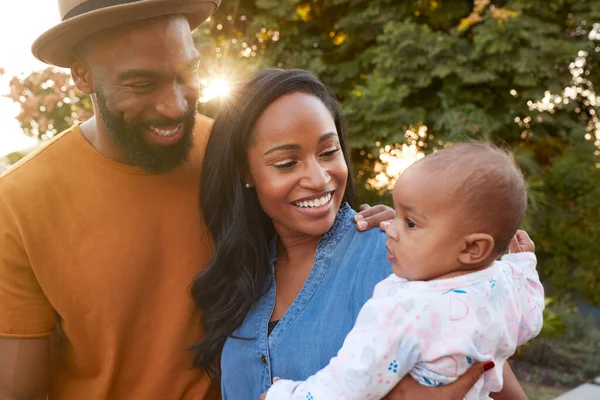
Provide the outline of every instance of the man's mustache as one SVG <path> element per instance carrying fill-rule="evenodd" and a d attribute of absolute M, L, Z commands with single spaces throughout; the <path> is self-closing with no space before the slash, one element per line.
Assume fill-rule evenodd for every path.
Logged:
<path fill-rule="evenodd" d="M 163 118 L 158 119 L 146 120 L 142 121 L 135 125 L 142 126 L 173 126 L 189 122 L 191 117 L 195 114 L 195 108 L 189 108 L 186 112 L 182 117 L 177 119 Z"/>

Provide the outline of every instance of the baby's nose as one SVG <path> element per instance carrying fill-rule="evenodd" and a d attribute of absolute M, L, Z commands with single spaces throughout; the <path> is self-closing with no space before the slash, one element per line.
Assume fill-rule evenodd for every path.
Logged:
<path fill-rule="evenodd" d="M 396 224 L 393 222 L 387 225 L 386 232 L 387 237 L 393 240 L 397 241 L 399 238 L 398 229 L 397 231 Z"/>

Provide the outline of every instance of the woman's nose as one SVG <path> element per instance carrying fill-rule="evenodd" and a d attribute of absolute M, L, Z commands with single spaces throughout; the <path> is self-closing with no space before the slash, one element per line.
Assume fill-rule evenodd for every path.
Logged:
<path fill-rule="evenodd" d="M 303 180 L 304 186 L 308 187 L 312 189 L 325 189 L 331 178 L 327 170 L 319 163 L 315 161 L 310 164 L 307 169 L 306 175 Z"/>

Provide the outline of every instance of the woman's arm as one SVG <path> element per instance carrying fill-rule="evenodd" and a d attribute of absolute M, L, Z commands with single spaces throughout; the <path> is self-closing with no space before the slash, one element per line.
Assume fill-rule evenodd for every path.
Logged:
<path fill-rule="evenodd" d="M 528 398 L 509 365 L 508 361 L 504 363 L 503 374 L 503 386 L 501 391 L 497 393 L 491 393 L 489 396 L 496 400 L 527 400 Z"/>
<path fill-rule="evenodd" d="M 488 362 L 486 363 L 476 363 L 454 382 L 447 385 L 435 387 L 430 387 L 421 385 L 414 380 L 410 375 L 406 375 L 383 400 L 404 400 L 425 399 L 448 400 L 462 400 L 470 389 L 474 386 L 484 373 L 494 367 L 494 362 Z"/>

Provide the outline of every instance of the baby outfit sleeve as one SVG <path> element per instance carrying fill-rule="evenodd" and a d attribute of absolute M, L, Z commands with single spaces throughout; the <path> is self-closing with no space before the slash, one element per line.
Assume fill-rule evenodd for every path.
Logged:
<path fill-rule="evenodd" d="M 343 346 L 327 366 L 303 382 L 286 380 L 280 380 L 274 383 L 267 393 L 266 400 L 319 399 L 379 399 L 386 395 L 415 365 L 419 358 L 418 343 L 411 331 L 406 313 L 400 304 L 391 297 L 379 297 L 370 299 L 361 309 L 354 327 L 346 337 Z"/>
<path fill-rule="evenodd" d="M 518 345 L 521 345 L 535 337 L 540 333 L 543 323 L 543 311 L 545 307 L 544 290 L 539 278 L 536 268 L 537 261 L 534 253 L 530 252 L 521 252 L 519 253 L 509 253 L 502 257 L 502 261 L 506 262 L 512 273 L 513 279 L 522 300 L 522 313 L 518 337 Z"/>

